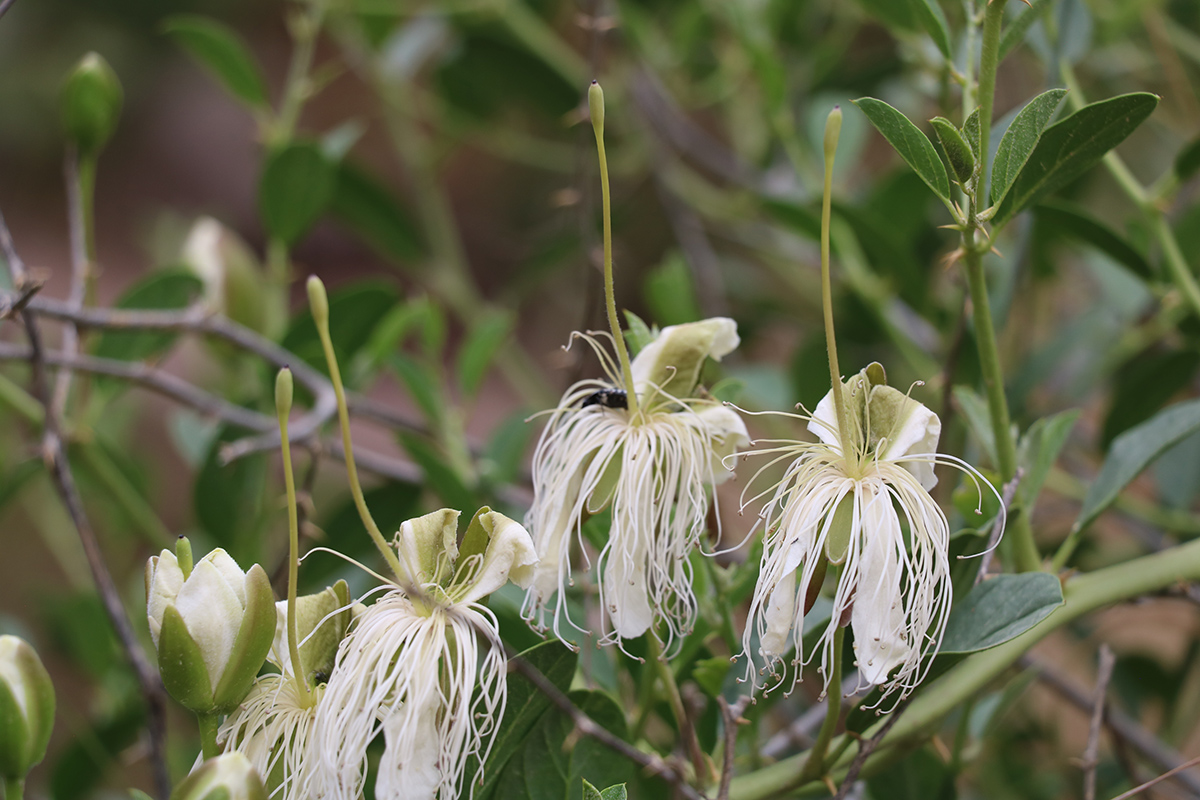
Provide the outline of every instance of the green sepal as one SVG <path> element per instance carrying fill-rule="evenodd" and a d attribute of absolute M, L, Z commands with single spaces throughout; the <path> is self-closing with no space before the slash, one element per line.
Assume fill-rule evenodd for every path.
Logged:
<path fill-rule="evenodd" d="M 593 491 L 587 500 L 586 509 L 589 514 L 597 514 L 610 504 L 618 482 L 623 462 L 623 444 L 613 454 L 609 460 Z"/>
<path fill-rule="evenodd" d="M 487 506 L 482 506 L 472 518 L 463 537 L 459 550 L 458 563 L 464 563 L 473 556 L 483 556 L 490 540 L 491 534 L 482 523 L 481 518 L 485 513 L 490 513 L 491 509 Z"/>
<path fill-rule="evenodd" d="M 878 362 L 871 362 L 863 371 L 872 386 L 887 386 L 887 381 L 886 372 L 883 366 Z"/>
<path fill-rule="evenodd" d="M 213 695 L 212 686 L 203 655 L 187 628 L 181 614 L 174 605 L 168 605 L 164 611 L 158 647 L 159 671 L 166 689 L 177 702 L 195 713 L 211 713 L 213 709 Z"/>
<path fill-rule="evenodd" d="M 828 561 L 836 565 L 841 564 L 845 561 L 851 539 L 853 528 L 853 517 L 855 502 L 855 496 L 853 492 L 848 492 L 839 502 L 833 513 L 825 543 L 825 551 Z"/>
<path fill-rule="evenodd" d="M 960 184 L 965 185 L 973 176 L 976 164 L 973 151 L 959 130 L 948 120 L 942 117 L 934 117 L 930 122 L 936 133 L 946 155 L 951 168 Z"/>
<path fill-rule="evenodd" d="M 31 733 L 26 723 L 16 699 L 6 683 L 0 681 L 0 774 L 9 779 L 23 779 L 34 762 L 29 758 Z"/>
<path fill-rule="evenodd" d="M 296 615 L 297 633 L 300 643 L 300 655 L 304 670 L 304 678 L 315 685 L 314 673 L 331 674 L 339 644 L 344 637 L 352 616 L 348 586 L 344 580 L 339 580 L 335 585 L 315 594 L 298 597 L 296 601 Z M 327 619 L 325 618 L 339 608 L 344 610 Z M 321 627 L 313 632 L 317 625 Z"/>
<path fill-rule="evenodd" d="M 245 612 L 228 661 L 213 696 L 213 710 L 222 713 L 229 713 L 245 698 L 268 654 L 274 639 L 277 617 L 274 597 L 268 577 L 260 565 L 255 564 L 246 573 L 246 603 Z"/>

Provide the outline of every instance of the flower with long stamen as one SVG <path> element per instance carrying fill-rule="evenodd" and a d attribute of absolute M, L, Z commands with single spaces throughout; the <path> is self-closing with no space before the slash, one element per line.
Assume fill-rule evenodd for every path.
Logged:
<path fill-rule="evenodd" d="M 636 356 L 630 369 L 637 402 L 629 402 L 620 367 L 599 340 L 608 334 L 574 334 L 594 348 L 609 380 L 583 380 L 568 389 L 539 439 L 532 466 L 535 499 L 525 521 L 537 546 L 540 563 L 522 609 L 527 619 L 543 629 L 549 623 L 561 639 L 563 620 L 578 629 L 566 610 L 566 589 L 572 582 L 571 542 L 582 541 L 582 525 L 588 516 L 611 507 L 611 527 L 598 561 L 600 600 L 605 619 L 604 644 L 636 637 L 651 629 L 656 617 L 665 622 L 668 641 L 690 630 L 697 614 L 689 558 L 705 529 L 709 506 L 708 489 L 731 475 L 720 462 L 749 442 L 741 417 L 712 398 L 698 395 L 697 386 L 705 358 L 721 359 L 739 344 L 735 323 L 726 317 L 667 327 Z"/>
<path fill-rule="evenodd" d="M 841 432 L 831 391 L 810 415 L 799 415 L 818 438 L 816 443 L 780 442 L 763 452 L 776 456 L 763 470 L 782 461 L 789 461 L 782 479 L 754 499 L 770 496 L 761 514 L 766 531 L 761 566 L 743 642 L 755 683 L 794 650 L 795 679 L 818 652 L 826 687 L 838 678 L 832 674 L 836 629 L 849 625 L 854 635 L 854 651 L 862 681 L 882 688 L 883 698 L 896 694 L 900 700 L 921 682 L 940 643 L 953 600 L 948 558 L 949 522 L 929 493 L 937 481 L 932 467 L 948 463 L 981 481 L 979 473 L 961 460 L 935 452 L 941 424 L 935 413 L 883 382 L 882 370 L 874 364 L 842 386 L 850 431 Z M 812 651 L 803 652 L 804 615 L 812 608 L 831 566 L 839 573 L 830 619 Z"/>
<path fill-rule="evenodd" d="M 340 647 L 317 713 L 310 755 L 318 764 L 309 783 L 309 795 L 332 800 L 357 800 L 363 791 L 368 744 L 382 732 L 385 744 L 374 793 L 381 800 L 448 800 L 458 797 L 468 759 L 485 760 L 506 701 L 506 661 L 496 619 L 481 601 L 509 580 L 527 587 L 537 557 L 528 533 L 518 522 L 483 508 L 472 521 L 459 548 L 456 535 L 459 512 L 445 509 L 402 524 L 394 542 L 403 574 L 399 583 L 361 614 Z"/>

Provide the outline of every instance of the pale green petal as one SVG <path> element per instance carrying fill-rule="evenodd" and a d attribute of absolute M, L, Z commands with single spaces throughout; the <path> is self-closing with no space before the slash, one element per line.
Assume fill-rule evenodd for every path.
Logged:
<path fill-rule="evenodd" d="M 244 607 L 216 565 L 207 557 L 198 563 L 176 597 L 174 605 L 184 621 L 189 634 L 203 655 L 206 668 L 213 688 L 217 686 L 229 660 L 244 614 Z"/>
<path fill-rule="evenodd" d="M 659 390 L 665 397 L 686 398 L 694 392 L 705 358 L 720 359 L 737 347 L 740 342 L 734 321 L 724 316 L 701 321 L 665 327 L 658 337 L 641 350 L 631 365 L 634 384 L 640 398 L 647 399 Z"/>
<path fill-rule="evenodd" d="M 489 538 L 479 566 L 471 570 L 464 583 L 452 588 L 451 592 L 458 602 L 468 603 L 477 601 L 499 589 L 510 579 L 521 588 L 528 588 L 534 578 L 538 557 L 530 535 L 521 524 L 497 512 L 489 511 L 480 515 L 478 519 Z"/>
<path fill-rule="evenodd" d="M 174 553 L 164 549 L 158 557 L 151 557 L 147 566 L 147 613 L 149 627 L 153 642 L 157 648 L 164 614 L 166 607 L 174 602 L 184 583 L 184 576 Z"/>
<path fill-rule="evenodd" d="M 202 558 L 201 563 L 207 562 L 211 563 L 237 597 L 240 604 L 244 607 L 246 603 L 245 585 L 245 573 L 228 553 L 221 548 L 216 548 Z"/>
<path fill-rule="evenodd" d="M 445 508 L 403 523 L 394 540 L 400 564 L 409 573 L 405 576 L 415 587 L 440 582 L 452 571 L 458 555 L 457 538 L 459 511 Z"/>

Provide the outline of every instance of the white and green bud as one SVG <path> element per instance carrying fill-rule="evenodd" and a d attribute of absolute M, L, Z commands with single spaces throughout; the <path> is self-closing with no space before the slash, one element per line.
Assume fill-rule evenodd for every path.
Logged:
<path fill-rule="evenodd" d="M 199 714 L 224 713 L 236 706 L 246 695 L 271 646 L 276 624 L 273 593 L 267 575 L 257 563 L 245 573 L 224 550 L 219 548 L 206 555 L 187 574 L 176 555 L 166 550 L 148 561 L 145 573 L 149 630 L 158 652 L 160 673 L 167 690 L 184 706 Z"/>
<path fill-rule="evenodd" d="M 311 684 L 319 683 L 315 675 L 329 675 L 333 667 L 337 650 L 352 621 L 364 607 L 351 604 L 347 582 L 341 580 L 321 592 L 296 598 L 296 622 L 300 656 L 306 673 L 303 677 Z M 287 638 L 287 601 L 278 601 L 276 605 L 277 621 L 270 659 L 285 673 L 294 674 Z"/>
<path fill-rule="evenodd" d="M 716 317 L 705 320 L 666 327 L 638 353 L 631 365 L 633 380 L 641 402 L 648 405 L 693 397 L 706 358 L 718 361 L 737 347 L 740 341 L 734 320 L 723 317 Z"/>
<path fill-rule="evenodd" d="M 23 640 L 15 636 L 0 636 L 0 775 L 10 781 L 21 781 L 44 757 L 52 729 L 56 705 L 53 685 L 35 650 Z"/>
<path fill-rule="evenodd" d="M 264 295 L 264 276 L 262 266 L 251 249 L 236 233 L 210 217 L 201 217 L 194 223 L 182 247 L 180 260 L 204 283 L 205 301 L 209 307 L 246 327 L 261 333 L 266 329 L 266 305 Z"/>
<path fill-rule="evenodd" d="M 92 51 L 82 58 L 68 77 L 63 87 L 61 98 L 61 112 L 64 128 L 69 141 L 85 156 L 95 156 L 107 143 L 117 126 L 123 101 L 123 91 L 117 76 L 102 56 Z"/>
<path fill-rule="evenodd" d="M 170 800 L 267 800 L 267 794 L 261 778 L 245 755 L 239 752 L 230 752 L 207 760 L 179 784 L 172 793 Z"/>

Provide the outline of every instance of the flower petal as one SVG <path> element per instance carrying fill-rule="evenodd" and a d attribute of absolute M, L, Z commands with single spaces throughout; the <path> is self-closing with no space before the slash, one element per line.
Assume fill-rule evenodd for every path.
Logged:
<path fill-rule="evenodd" d="M 244 614 L 243 605 L 218 567 L 206 557 L 195 565 L 192 573 L 184 583 L 173 604 L 184 621 L 188 632 L 202 654 L 212 687 L 216 687 L 226 667 Z M 239 580 L 244 583 L 244 574 L 239 573 Z"/>
<path fill-rule="evenodd" d="M 640 351 L 631 366 L 633 381 L 639 397 L 646 398 L 649 392 L 657 390 L 669 397 L 682 398 L 690 396 L 695 388 L 705 358 L 720 359 L 737 347 L 740 342 L 734 320 L 724 317 L 718 317 L 663 328 L 658 337 Z"/>
<path fill-rule="evenodd" d="M 409 573 L 406 577 L 416 587 L 432 583 L 439 583 L 450 574 L 458 555 L 457 534 L 459 511 L 444 508 L 429 514 L 404 522 L 395 536 L 394 541 L 400 563 Z"/>
<path fill-rule="evenodd" d="M 478 516 L 481 526 L 490 535 L 478 569 L 472 571 L 467 582 L 456 587 L 454 594 L 458 602 L 467 603 L 476 602 L 505 585 L 510 579 L 521 588 L 528 588 L 534 578 L 534 572 L 538 557 L 530 535 L 520 523 L 494 511 L 489 511 Z"/>
<path fill-rule="evenodd" d="M 907 634 L 907 623 L 901 584 L 902 568 L 898 554 L 904 547 L 900 524 L 889 493 L 882 487 L 871 497 L 872 483 L 861 484 L 862 532 L 863 539 L 858 574 L 858 580 L 851 620 L 858 667 L 865 680 L 873 685 L 884 684 L 891 670 L 906 661 L 912 653 Z"/>
<path fill-rule="evenodd" d="M 151 558 L 148 563 L 146 580 L 147 592 L 147 612 L 149 628 L 155 646 L 157 649 L 165 608 L 174 602 L 184 583 L 184 576 L 174 553 L 164 549 L 159 556 Z"/>

